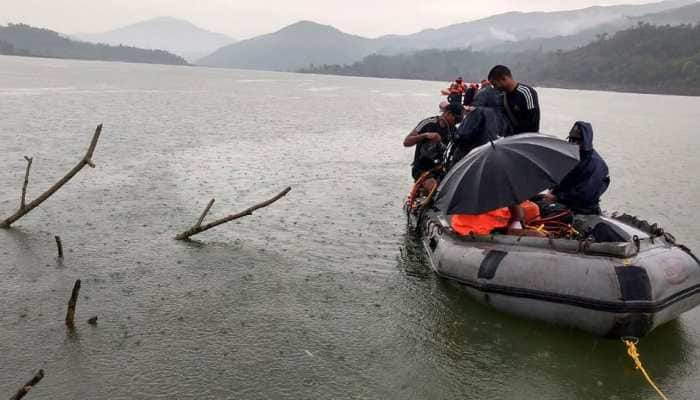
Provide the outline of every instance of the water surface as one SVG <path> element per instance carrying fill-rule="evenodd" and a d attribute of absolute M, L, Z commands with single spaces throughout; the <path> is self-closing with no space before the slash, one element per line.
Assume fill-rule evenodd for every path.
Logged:
<path fill-rule="evenodd" d="M 40 367 L 47 375 L 30 395 L 32 399 L 356 398 L 379 399 L 527 398 L 554 399 L 655 399 L 618 342 L 505 315 L 471 301 L 460 288 L 433 276 L 407 226 L 400 208 L 409 185 L 411 152 L 400 146 L 403 138 L 422 118 L 436 114 L 440 83 L 146 65 L 0 57 L 0 214 L 10 214 L 18 205 L 26 155 L 34 157 L 29 193 L 31 199 L 79 161 L 98 122 L 105 125 L 94 159 L 97 169 L 86 169 L 42 206 L 0 235 L 0 355 L 0 393 L 12 393 Z M 590 120 L 596 131 L 595 143 L 611 168 L 612 186 L 604 198 L 604 209 L 630 212 L 659 223 L 685 243 L 700 252 L 700 229 L 696 221 L 699 190 L 698 98 L 544 89 L 539 89 L 543 112 L 542 131 L 564 137 L 575 120 Z M 694 310 L 643 339 L 640 349 L 648 369 L 672 399 L 691 399 L 700 389 L 700 312 Z M 249 217 L 200 235 L 195 243 L 174 242 L 173 236 L 193 224 L 210 198 L 217 198 L 210 218 L 236 212 L 275 194 L 288 185 L 294 189 L 282 201 Z M 66 302 L 75 279 L 82 279 L 77 332 L 67 336 L 63 322 Z M 66 260 L 56 260 L 53 234 L 63 237 Z M 94 314 L 100 317 L 96 328 L 84 322 Z"/>

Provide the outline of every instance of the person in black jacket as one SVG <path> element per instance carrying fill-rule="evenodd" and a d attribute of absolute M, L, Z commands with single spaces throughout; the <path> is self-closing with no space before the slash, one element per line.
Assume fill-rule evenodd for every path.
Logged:
<path fill-rule="evenodd" d="M 603 159 L 593 147 L 593 130 L 590 123 L 579 121 L 574 124 L 569 135 L 569 141 L 580 146 L 580 160 L 577 166 L 565 176 L 563 180 L 553 190 L 548 200 L 561 203 L 569 207 L 576 214 L 600 214 L 600 196 L 608 189 L 610 182 L 608 166 Z"/>
<path fill-rule="evenodd" d="M 501 65 L 497 65 L 489 72 L 488 79 L 492 84 L 495 89 L 504 92 L 504 108 L 513 128 L 513 134 L 533 132 L 539 132 L 540 126 L 540 108 L 538 95 L 535 89 L 517 81 L 512 77 L 512 73 L 508 67 Z"/>
<path fill-rule="evenodd" d="M 447 146 L 451 141 L 454 134 L 455 126 L 461 122 L 464 109 L 462 105 L 457 103 L 448 103 L 441 115 L 424 119 L 405 137 L 403 144 L 406 147 L 416 147 L 414 155 L 414 160 L 412 164 L 412 175 L 415 181 L 426 172 L 431 172 L 431 177 L 424 182 L 424 189 L 428 191 L 432 190 L 437 184 L 437 180 L 440 175 L 438 171 L 442 168 L 444 153 Z"/>

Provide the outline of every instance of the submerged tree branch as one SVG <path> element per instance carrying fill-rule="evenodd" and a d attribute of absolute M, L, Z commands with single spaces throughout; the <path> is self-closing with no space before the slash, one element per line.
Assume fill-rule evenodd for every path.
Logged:
<path fill-rule="evenodd" d="M 67 312 L 65 322 L 69 329 L 73 328 L 74 324 L 76 305 L 78 299 L 79 293 L 81 286 L 81 280 L 76 280 L 68 304 Z"/>
<path fill-rule="evenodd" d="M 31 380 L 26 383 L 21 387 L 17 393 L 10 398 L 10 400 L 19 400 L 23 398 L 27 393 L 43 379 L 44 373 L 43 369 L 40 369 Z"/>
<path fill-rule="evenodd" d="M 213 199 L 212 199 L 197 223 L 188 230 L 177 235 L 175 239 L 180 240 L 184 240 L 188 239 L 192 236 L 200 233 L 225 223 L 250 215 L 256 210 L 266 207 L 277 201 L 286 195 L 292 188 L 288 187 L 272 198 L 251 207 L 241 212 L 234 214 L 228 216 L 201 226 L 201 224 L 206 214 L 207 214 L 213 203 Z"/>
<path fill-rule="evenodd" d="M 56 243 L 57 247 L 58 254 L 58 258 L 63 258 L 63 249 L 62 242 L 60 236 L 56 235 L 55 238 Z"/>
<path fill-rule="evenodd" d="M 213 197 L 208 204 L 204 211 L 198 220 L 198 221 L 195 226 L 201 226 L 206 216 L 213 205 L 215 201 L 215 200 Z"/>
<path fill-rule="evenodd" d="M 102 124 L 97 126 L 89 147 L 86 153 L 76 166 L 71 170 L 62 178 L 45 192 L 29 203 L 25 204 L 26 187 L 28 183 L 28 177 L 32 159 L 25 157 L 29 164 L 25 176 L 25 183 L 23 187 L 22 203 L 19 209 L 11 216 L 0 222 L 0 228 L 9 228 L 12 224 L 37 207 L 57 191 L 79 172 L 85 165 L 95 168 L 92 158 L 102 129 Z"/>
<path fill-rule="evenodd" d="M 24 181 L 22 189 L 22 195 L 21 200 L 20 209 L 22 209 L 26 208 L 26 196 L 29 179 L 30 170 L 33 160 L 34 159 L 29 157 L 25 156 L 24 157 L 27 162 L 27 164 Z"/>

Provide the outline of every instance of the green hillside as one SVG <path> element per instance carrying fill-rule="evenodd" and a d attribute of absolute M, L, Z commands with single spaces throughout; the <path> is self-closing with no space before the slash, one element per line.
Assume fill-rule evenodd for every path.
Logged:
<path fill-rule="evenodd" d="M 350 65 L 331 65 L 313 66 L 299 72 L 409 79 L 450 80 L 460 75 L 471 81 L 478 81 L 484 78 L 491 67 L 496 64 L 505 64 L 511 66 L 517 78 L 534 84 L 563 87 L 700 95 L 700 25 L 658 26 L 641 23 L 636 27 L 618 32 L 611 37 L 602 34 L 592 43 L 574 50 L 553 52 L 531 51 L 520 53 L 495 53 L 467 50 L 428 50 L 415 53 L 392 56 L 373 55 L 366 57 L 361 61 Z"/>

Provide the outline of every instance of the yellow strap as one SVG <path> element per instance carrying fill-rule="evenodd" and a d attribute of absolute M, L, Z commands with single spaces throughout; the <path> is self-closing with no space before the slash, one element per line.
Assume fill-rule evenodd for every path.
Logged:
<path fill-rule="evenodd" d="M 653 388 L 663 400 L 669 400 L 661 391 L 653 381 L 649 375 L 644 368 L 642 364 L 638 350 L 634 341 L 630 340 L 623 339 L 623 341 L 627 347 L 627 354 L 635 361 L 636 369 L 640 370 L 643 375 L 647 381 Z"/>

